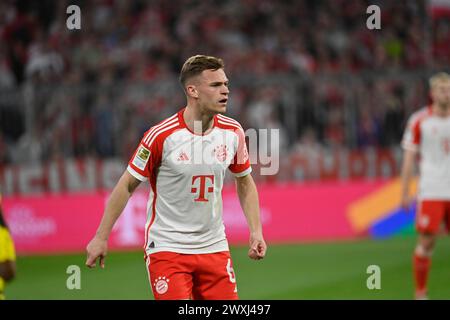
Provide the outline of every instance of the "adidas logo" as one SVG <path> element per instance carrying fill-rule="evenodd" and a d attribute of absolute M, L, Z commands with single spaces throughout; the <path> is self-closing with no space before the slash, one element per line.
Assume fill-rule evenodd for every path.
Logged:
<path fill-rule="evenodd" d="M 189 158 L 185 152 L 183 150 L 178 157 L 177 160 L 178 161 L 188 161 L 189 159 Z"/>

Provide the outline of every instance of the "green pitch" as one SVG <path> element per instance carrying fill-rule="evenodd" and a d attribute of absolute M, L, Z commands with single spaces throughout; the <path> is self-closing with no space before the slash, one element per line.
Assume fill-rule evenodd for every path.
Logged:
<path fill-rule="evenodd" d="M 411 299 L 413 291 L 411 257 L 415 242 L 415 236 L 406 236 L 382 241 L 365 240 L 353 242 L 277 245 L 270 245 L 266 259 L 259 261 L 252 261 L 246 257 L 247 247 L 231 247 L 237 279 L 238 291 L 241 299 Z M 85 254 L 72 255 L 19 257 L 17 262 L 18 268 L 18 277 L 6 287 L 7 299 L 152 299 L 142 253 L 138 252 L 111 252 L 106 259 L 106 269 L 88 269 L 84 266 Z M 444 236 L 439 238 L 433 258 L 429 284 L 429 294 L 431 299 L 450 299 L 450 239 Z M 68 265 L 79 265 L 81 269 L 81 290 L 67 290 L 66 281 L 70 275 L 65 273 Z M 381 269 L 381 290 L 369 290 L 365 285 L 369 276 L 366 272 L 368 265 L 378 265 Z"/>

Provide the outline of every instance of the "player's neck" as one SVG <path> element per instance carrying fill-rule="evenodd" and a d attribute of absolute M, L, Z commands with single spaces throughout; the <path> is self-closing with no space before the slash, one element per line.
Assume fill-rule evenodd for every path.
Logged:
<path fill-rule="evenodd" d="M 208 114 L 202 114 L 199 109 L 188 105 L 185 110 L 183 114 L 184 120 L 188 129 L 197 134 L 205 134 L 211 131 L 214 124 L 214 115 Z M 199 124 L 199 123 L 201 123 L 201 129 Z"/>
<path fill-rule="evenodd" d="M 440 117 L 445 117 L 450 116 L 450 110 L 449 106 L 443 106 L 436 103 L 435 102 L 432 106 L 433 113 Z"/>

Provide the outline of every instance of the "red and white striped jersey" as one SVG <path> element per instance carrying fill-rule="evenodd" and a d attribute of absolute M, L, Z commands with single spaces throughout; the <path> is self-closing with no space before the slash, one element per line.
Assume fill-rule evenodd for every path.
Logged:
<path fill-rule="evenodd" d="M 442 200 L 446 200 L 450 199 L 450 116 L 444 117 L 439 116 L 433 113 L 431 106 L 420 109 L 410 117 L 407 125 L 402 142 L 402 147 L 408 150 L 412 150 L 420 153 L 420 164 L 419 199 Z"/>
<path fill-rule="evenodd" d="M 215 116 L 212 130 L 203 135 L 194 134 L 186 125 L 183 118 L 184 108 L 178 113 L 154 126 L 145 133 L 127 168 L 130 174 L 142 181 L 149 180 L 151 186 L 147 210 L 147 220 L 145 228 L 145 250 L 147 254 L 163 251 L 169 251 L 181 253 L 208 253 L 229 250 L 222 217 L 222 198 L 221 194 L 225 173 L 227 168 L 238 178 L 252 173 L 243 130 L 239 123 L 231 118 L 220 115 Z"/>

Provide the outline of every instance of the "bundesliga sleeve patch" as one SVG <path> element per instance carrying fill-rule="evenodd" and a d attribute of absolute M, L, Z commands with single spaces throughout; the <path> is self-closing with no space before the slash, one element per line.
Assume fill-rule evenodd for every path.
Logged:
<path fill-rule="evenodd" d="M 138 168 L 142 170 L 144 170 L 150 156 L 150 151 L 143 146 L 141 145 L 138 150 L 134 158 L 132 163 Z"/>

